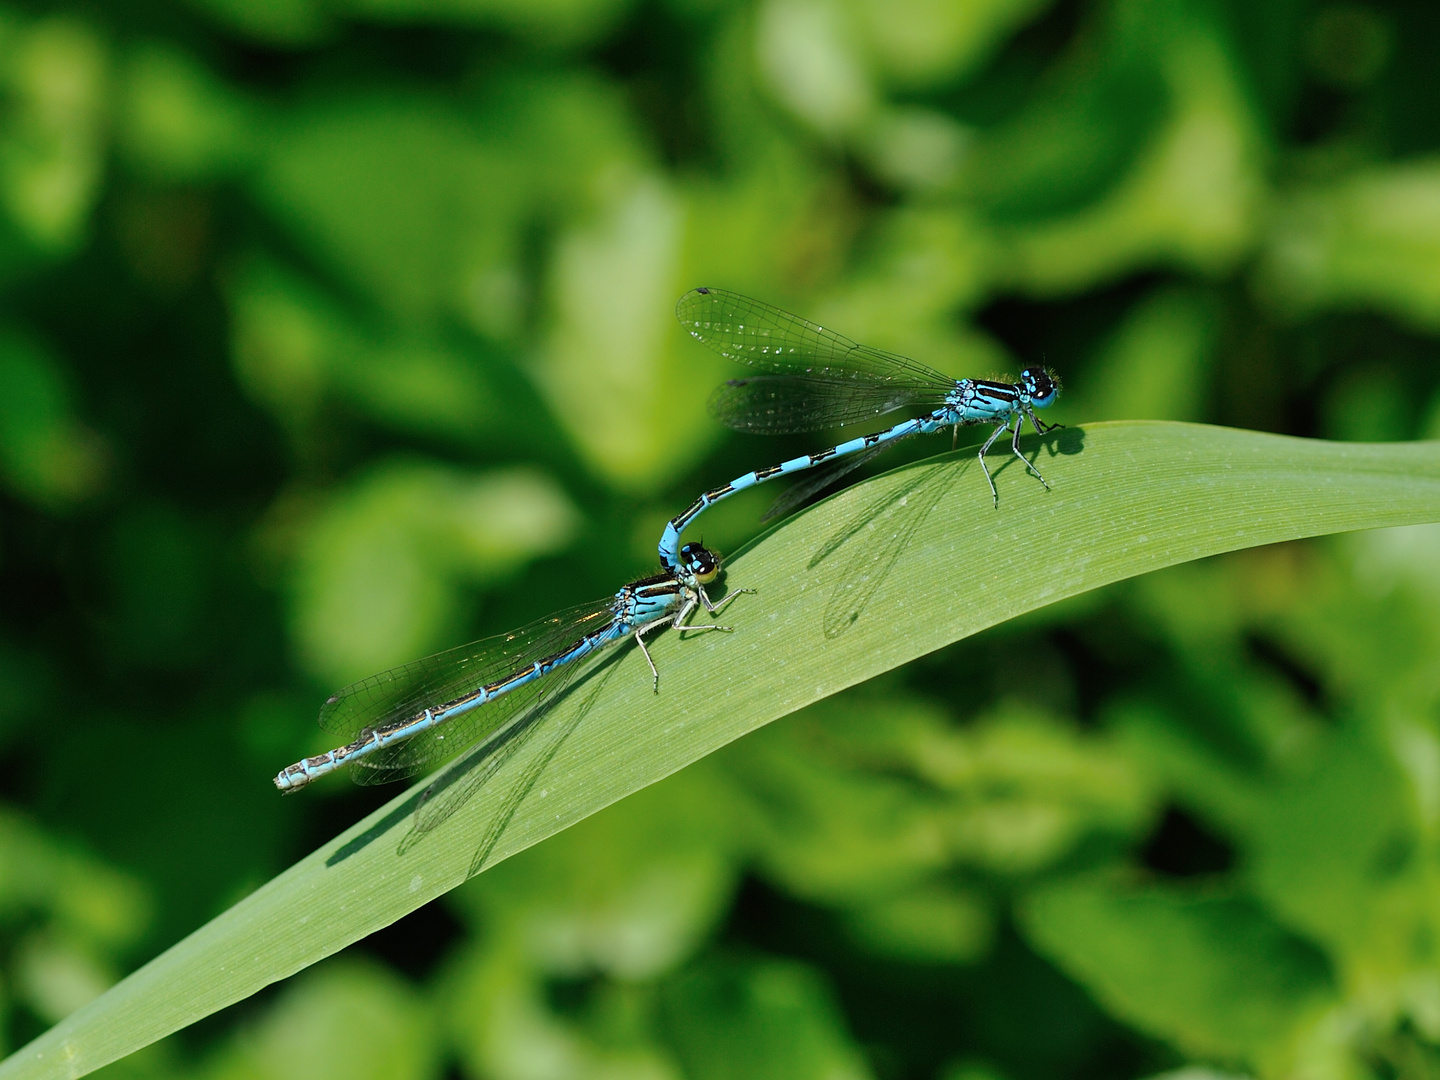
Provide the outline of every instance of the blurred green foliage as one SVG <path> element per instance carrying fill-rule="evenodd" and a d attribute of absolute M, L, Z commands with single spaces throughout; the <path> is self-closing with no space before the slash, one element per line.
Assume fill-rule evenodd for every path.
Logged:
<path fill-rule="evenodd" d="M 1440 82 L 1438 10 L 1421 0 L 886 0 L 178 0 L 172 3 L 9 4 L 0 14 L 0 1049 L 11 1051 L 376 803 L 338 782 L 282 803 L 266 778 L 325 739 L 312 722 L 323 694 L 353 677 L 610 590 L 651 566 L 660 525 L 701 489 L 816 442 L 729 439 L 704 413 L 724 363 L 684 338 L 669 312 L 682 290 L 706 282 L 755 294 L 960 375 L 1049 362 L 1067 379 L 1062 419 L 1173 417 L 1344 439 L 1440 438 Z M 513 859 L 332 962 L 110 1070 L 133 1077 L 822 1077 L 1028 1080 L 1237 1075 L 1428 1080 L 1440 1063 L 1440 531 L 1416 528 L 1252 551 L 1136 580 L 1020 619 L 767 729 Z M 758 529 L 758 494 L 707 515 L 705 540 L 728 551 Z"/>

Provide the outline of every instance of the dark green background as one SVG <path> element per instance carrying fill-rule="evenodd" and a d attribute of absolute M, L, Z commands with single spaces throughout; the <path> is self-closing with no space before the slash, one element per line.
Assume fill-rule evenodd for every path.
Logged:
<path fill-rule="evenodd" d="M 1440 437 L 1440 10 L 1428 2 L 919 0 L 200 0 L 170 4 L 97 1 L 0 9 L 0 1050 L 12 1050 L 378 804 L 384 794 L 335 779 L 283 800 L 268 777 L 328 741 L 312 721 L 326 692 L 377 669 L 598 596 L 651 569 L 660 525 L 704 488 L 824 442 L 731 437 L 705 416 L 707 392 L 730 371 L 673 322 L 674 299 L 697 283 L 743 290 L 960 376 L 1049 363 L 1067 383 L 1057 419 L 1170 418 L 1356 441 Z M 312 971 L 111 1068 L 146 1077 L 1099 1080 L 1179 1070 L 1332 1080 L 1440 1077 L 1440 531 L 1422 527 L 1250 551 L 1129 582 L 1018 620 L 764 730 L 498 868 Z M 710 511 L 696 534 L 724 552 L 755 533 L 770 490 Z"/>

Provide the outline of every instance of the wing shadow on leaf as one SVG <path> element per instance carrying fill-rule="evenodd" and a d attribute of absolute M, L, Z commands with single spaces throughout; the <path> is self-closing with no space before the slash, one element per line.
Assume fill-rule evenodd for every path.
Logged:
<path fill-rule="evenodd" d="M 466 875 L 466 880 L 482 871 L 522 802 L 528 797 L 553 758 L 596 703 L 612 675 L 621 654 L 612 650 L 589 665 L 581 664 L 574 685 L 551 686 L 551 692 L 539 698 L 526 715 L 508 729 L 503 740 L 485 744 L 468 751 L 420 794 L 413 810 L 411 830 L 400 840 L 396 854 L 403 857 L 444 825 L 496 777 L 515 756 L 547 726 L 549 742 L 526 763 L 486 825 Z M 575 692 L 593 682 L 575 708 L 567 711 L 559 707 Z"/>
<path fill-rule="evenodd" d="M 853 552 L 836 580 L 822 620 L 825 638 L 835 640 L 858 621 L 924 521 L 966 471 L 979 464 L 975 451 L 968 450 L 941 455 L 898 487 L 877 498 L 830 537 L 810 559 L 806 569 L 814 570 L 848 544 Z M 1055 428 L 1041 436 L 1022 439 L 1022 449 L 1028 444 L 1035 448 L 1035 459 L 1044 448 L 1052 458 L 1058 454 L 1073 455 L 1083 452 L 1084 430 L 1079 428 Z M 997 486 L 1004 471 L 1019 464 L 1009 453 L 991 469 Z"/>
<path fill-rule="evenodd" d="M 572 665 L 546 680 L 537 681 L 516 692 L 533 694 L 534 699 L 512 722 L 461 755 L 429 785 L 413 794 L 369 828 L 332 853 L 326 860 L 326 866 L 336 866 L 386 835 L 409 819 L 412 827 L 401 840 L 397 852 L 402 855 L 456 812 L 527 743 L 532 732 L 569 697 L 570 691 L 582 687 L 603 670 L 608 674 L 611 665 L 626 651 L 606 650 L 591 662 Z M 585 700 L 575 719 L 575 724 L 592 705 L 599 688 Z M 514 815 L 514 807 L 507 809 L 506 822 Z"/>

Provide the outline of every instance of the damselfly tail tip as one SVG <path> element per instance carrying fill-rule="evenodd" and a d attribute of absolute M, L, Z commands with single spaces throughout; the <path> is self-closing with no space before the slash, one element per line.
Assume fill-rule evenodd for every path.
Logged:
<path fill-rule="evenodd" d="M 302 763 L 296 763 L 283 770 L 273 778 L 274 786 L 283 794 L 290 795 L 308 784 L 310 778 L 304 769 Z"/>

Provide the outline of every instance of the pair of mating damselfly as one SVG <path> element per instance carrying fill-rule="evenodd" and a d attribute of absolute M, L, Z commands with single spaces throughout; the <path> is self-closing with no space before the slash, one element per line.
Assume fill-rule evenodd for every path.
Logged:
<path fill-rule="evenodd" d="M 767 517 L 794 507 L 902 438 L 970 425 L 995 424 L 978 455 L 995 506 L 999 496 L 984 457 L 999 437 L 1009 431 L 1013 453 L 1049 489 L 1037 467 L 1019 449 L 1020 430 L 1027 419 L 1039 435 L 1051 429 L 1034 414 L 1054 402 L 1060 388 L 1053 374 L 1040 367 L 1025 368 L 1018 382 L 950 378 L 910 359 L 857 344 L 839 334 L 774 307 L 724 290 L 699 288 L 683 296 L 676 317 L 695 338 L 722 355 L 753 368 L 754 374 L 727 382 L 711 397 L 711 412 L 730 427 L 755 433 L 782 434 L 847 426 L 903 409 L 912 417 L 887 429 L 744 475 L 705 494 L 666 525 L 659 546 L 662 573 L 624 586 L 611 598 L 563 612 L 510 633 L 486 639 L 364 679 L 330 697 L 321 709 L 320 726 L 346 740 L 345 745 L 286 767 L 273 779 L 278 789 L 289 793 L 342 766 L 354 766 L 353 775 L 364 784 L 407 777 L 461 750 L 494 741 L 523 724 L 542 698 L 542 680 L 552 702 L 588 655 L 632 636 L 648 661 L 658 693 L 659 675 L 645 645 L 645 636 L 668 625 L 679 630 L 729 630 L 717 624 L 695 625 L 685 622 L 699 606 L 713 616 L 745 589 L 713 604 L 705 589 L 720 575 L 720 558 L 697 543 L 680 544 L 680 533 L 708 507 L 738 492 L 781 476 L 822 467 L 813 480 L 788 492 Z"/>

